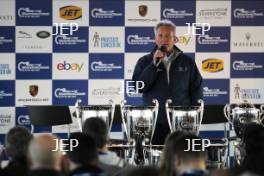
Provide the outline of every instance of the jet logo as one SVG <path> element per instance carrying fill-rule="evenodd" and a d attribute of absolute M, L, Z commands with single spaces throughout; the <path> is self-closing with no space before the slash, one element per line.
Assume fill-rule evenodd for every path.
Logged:
<path fill-rule="evenodd" d="M 78 19 L 82 17 L 82 9 L 80 7 L 76 6 L 63 6 L 65 7 L 61 7 L 60 10 L 60 17 L 66 20 L 74 20 Z"/>
<path fill-rule="evenodd" d="M 213 73 L 222 71 L 224 68 L 224 61 L 220 59 L 210 58 L 208 59 L 207 59 L 203 61 L 202 62 L 202 69 L 203 71 Z"/>

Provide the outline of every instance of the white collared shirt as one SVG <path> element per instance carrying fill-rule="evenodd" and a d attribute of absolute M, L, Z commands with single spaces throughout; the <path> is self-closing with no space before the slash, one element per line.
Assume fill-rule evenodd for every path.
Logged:
<path fill-rule="evenodd" d="M 170 83 L 170 79 L 169 74 L 171 64 L 173 60 L 177 58 L 177 57 L 181 52 L 177 50 L 173 49 L 175 50 L 168 56 L 165 56 L 165 58 L 161 60 L 158 61 L 160 62 L 155 63 L 154 61 L 154 63 L 156 66 L 157 68 L 162 61 L 166 69 L 167 75 L 168 84 Z"/>

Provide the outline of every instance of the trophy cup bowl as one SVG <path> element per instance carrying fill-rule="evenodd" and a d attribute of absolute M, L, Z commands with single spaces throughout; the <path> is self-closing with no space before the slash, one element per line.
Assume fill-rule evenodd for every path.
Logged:
<path fill-rule="evenodd" d="M 124 105 L 124 102 L 121 103 L 122 120 L 126 135 L 129 141 L 130 140 L 135 139 L 137 135 L 144 135 L 145 139 L 150 141 L 151 142 L 154 132 L 157 118 L 158 108 L 158 104 L 157 100 L 153 100 L 153 101 L 155 105 L 153 106 L 138 106 Z"/>
<path fill-rule="evenodd" d="M 114 115 L 115 105 L 110 99 L 109 104 L 110 105 L 87 105 L 85 106 L 81 105 L 81 100 L 77 100 L 76 104 L 75 102 L 75 107 L 76 111 L 75 112 L 77 117 L 80 130 L 82 131 L 82 126 L 86 119 L 93 117 L 97 117 L 103 119 L 105 122 L 107 126 L 109 133 L 110 133 L 112 127 Z"/>
<path fill-rule="evenodd" d="M 203 101 L 201 100 L 197 101 L 200 103 L 200 106 L 170 106 L 169 104 L 173 102 L 170 99 L 166 101 L 166 105 L 165 106 L 166 108 L 167 118 L 171 132 L 173 132 L 177 130 L 181 130 L 186 131 L 193 132 L 197 134 L 199 133 L 199 128 L 201 124 L 203 115 L 204 105 Z"/>
<path fill-rule="evenodd" d="M 150 156 L 151 154 L 149 155 L 144 152 L 147 151 L 152 151 L 152 146 L 151 142 L 154 134 L 156 123 L 158 112 L 159 105 L 157 100 L 153 100 L 154 106 L 137 106 L 125 105 L 125 101 L 121 101 L 121 113 L 122 121 L 124 129 L 128 142 L 129 143 L 133 143 L 135 147 L 133 151 L 132 152 L 132 158 L 133 162 L 135 160 L 136 164 L 144 164 L 145 162 L 146 156 Z"/>
<path fill-rule="evenodd" d="M 258 109 L 252 104 L 245 100 L 243 103 L 235 105 L 232 106 L 227 104 L 224 108 L 224 112 L 225 116 L 229 122 L 234 128 L 236 134 L 239 138 L 243 137 L 244 129 L 246 125 L 252 123 L 261 124 L 261 119 L 260 110 Z"/>

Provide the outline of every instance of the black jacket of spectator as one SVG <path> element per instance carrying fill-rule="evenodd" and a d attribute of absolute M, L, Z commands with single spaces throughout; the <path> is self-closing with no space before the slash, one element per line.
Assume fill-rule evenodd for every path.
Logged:
<path fill-rule="evenodd" d="M 68 175 L 73 176 L 83 176 L 81 175 L 86 174 L 88 176 L 106 176 L 106 175 L 103 170 L 98 167 L 94 166 L 87 166 L 89 165 L 81 167 L 80 167 L 76 169 L 69 173 L 71 174 Z"/>
<path fill-rule="evenodd" d="M 30 171 L 28 176 L 63 176 L 60 172 L 50 169 L 38 169 Z"/>
<path fill-rule="evenodd" d="M 3 167 L 2 175 L 5 176 L 27 176 L 28 174 L 29 169 L 28 166 L 26 158 L 19 158 L 21 159 L 16 159 L 9 161 L 8 165 L 4 168 Z"/>

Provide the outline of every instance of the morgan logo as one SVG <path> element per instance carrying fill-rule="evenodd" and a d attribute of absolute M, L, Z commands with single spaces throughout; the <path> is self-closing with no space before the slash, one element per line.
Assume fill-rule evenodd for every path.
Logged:
<path fill-rule="evenodd" d="M 221 59 L 210 58 L 208 59 L 207 59 L 203 61 L 202 62 L 202 69 L 203 71 L 213 73 L 222 71 L 224 68 L 224 61 Z"/>
<path fill-rule="evenodd" d="M 82 9 L 80 7 L 76 6 L 63 6 L 65 7 L 61 7 L 60 10 L 60 17 L 66 20 L 74 20 L 78 19 L 82 17 Z"/>
<path fill-rule="evenodd" d="M 39 85 L 30 85 L 29 87 L 29 91 L 30 95 L 34 97 L 38 94 L 38 89 L 39 91 L 38 86 Z"/>

